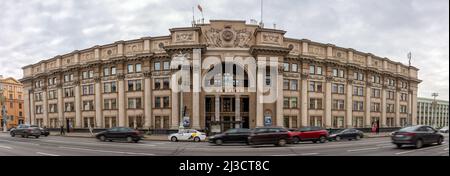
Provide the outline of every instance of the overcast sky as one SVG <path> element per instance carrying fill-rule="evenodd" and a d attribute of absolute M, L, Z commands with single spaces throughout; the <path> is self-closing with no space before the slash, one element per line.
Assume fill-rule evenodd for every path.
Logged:
<path fill-rule="evenodd" d="M 204 10 L 205 19 L 228 19 L 241 20 L 260 19 L 260 0 L 127 0 L 54 0 L 0 0 L 0 75 L 22 79 L 21 67 L 45 59 L 98 45 L 108 44 L 116 41 L 133 39 L 149 36 L 169 35 L 168 28 L 189 26 L 192 19 L 192 7 L 200 3 Z M 449 0 L 264 0 L 264 21 L 267 27 L 272 27 L 275 22 L 277 27 L 287 31 L 286 36 L 300 39 L 304 38 L 323 43 L 330 43 L 346 48 L 352 48 L 408 64 L 406 56 L 410 50 L 413 54 L 413 65 L 420 69 L 419 78 L 423 80 L 419 89 L 419 96 L 430 97 L 432 92 L 440 93 L 439 99 L 449 100 Z M 200 16 L 199 11 L 195 9 L 196 17 Z"/>

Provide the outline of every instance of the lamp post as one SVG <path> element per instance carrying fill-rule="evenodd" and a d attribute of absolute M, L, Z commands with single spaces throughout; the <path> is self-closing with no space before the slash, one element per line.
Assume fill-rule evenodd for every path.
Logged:
<path fill-rule="evenodd" d="M 437 104 L 436 97 L 440 96 L 439 95 L 438 93 L 434 93 L 431 95 L 435 98 L 434 99 L 432 103 L 432 123 L 433 127 L 436 127 L 436 118 L 435 120 L 436 116 L 435 113 Z"/>

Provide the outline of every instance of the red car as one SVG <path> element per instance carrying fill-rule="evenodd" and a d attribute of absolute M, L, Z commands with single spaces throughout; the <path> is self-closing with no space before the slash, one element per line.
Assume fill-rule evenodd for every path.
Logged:
<path fill-rule="evenodd" d="M 289 133 L 292 143 L 298 143 L 301 141 L 311 141 L 315 143 L 317 143 L 319 140 L 320 143 L 324 143 L 327 141 L 329 134 L 327 130 L 323 128 L 319 127 L 305 127 L 299 129 L 291 130 Z"/>

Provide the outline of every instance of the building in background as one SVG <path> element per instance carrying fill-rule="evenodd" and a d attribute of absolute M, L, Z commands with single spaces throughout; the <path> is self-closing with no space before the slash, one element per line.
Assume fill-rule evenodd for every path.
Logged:
<path fill-rule="evenodd" d="M 24 110 L 23 91 L 22 93 L 23 87 L 23 86 L 20 82 L 15 79 L 10 77 L 8 78 L 4 78 L 0 74 L 0 91 L 2 95 L 0 95 L 4 97 L 4 101 L 7 112 L 7 127 L 8 129 L 12 127 L 14 127 L 25 122 L 24 117 L 24 113 L 23 115 Z M 1 125 L 3 128 L 3 118 L 2 113 L 0 113 Z M 0 105 L 0 111 L 2 106 L 3 105 Z"/>
<path fill-rule="evenodd" d="M 284 126 L 288 128 L 297 128 L 305 126 L 320 126 L 328 128 L 369 128 L 374 121 L 380 121 L 381 127 L 399 127 L 416 123 L 417 87 L 420 82 L 417 68 L 371 54 L 329 44 L 325 44 L 303 39 L 285 38 L 286 31 L 266 28 L 243 21 L 213 20 L 208 24 L 203 24 L 190 27 L 170 29 L 171 34 L 166 36 L 146 37 L 134 40 L 122 41 L 67 53 L 23 67 L 24 78 L 20 80 L 25 85 L 25 114 L 30 123 L 42 126 L 55 127 L 59 125 L 71 125 L 75 128 L 125 126 L 147 129 L 177 129 L 182 123 L 187 121 L 190 128 L 224 131 L 230 128 L 242 127 L 249 128 L 264 126 Z M 239 77 L 232 72 L 219 73 L 212 79 L 207 81 L 209 86 L 221 87 L 214 92 L 186 93 L 178 93 L 171 91 L 171 77 L 179 70 L 171 68 L 171 62 L 180 54 L 199 56 L 195 61 L 202 64 L 208 56 L 214 56 L 219 58 L 218 66 L 224 65 L 225 57 L 277 58 L 278 67 L 260 67 L 259 70 L 274 71 L 279 73 L 272 83 L 267 75 L 259 75 L 256 80 L 249 80 L 248 75 Z M 246 89 L 239 89 L 248 87 L 249 82 L 267 86 L 278 85 L 276 103 L 256 103 L 264 93 L 260 92 L 250 92 Z M 200 79 L 211 71 L 204 69 L 191 80 Z M 236 71 L 246 69 L 232 63 Z M 231 84 L 231 90 L 224 87 Z"/>
<path fill-rule="evenodd" d="M 435 101 L 434 99 L 430 98 L 418 98 L 417 111 L 418 109 L 417 116 L 417 120 L 418 124 L 425 125 L 427 125 L 439 128 L 442 127 L 449 126 L 449 101 L 437 100 Z"/>

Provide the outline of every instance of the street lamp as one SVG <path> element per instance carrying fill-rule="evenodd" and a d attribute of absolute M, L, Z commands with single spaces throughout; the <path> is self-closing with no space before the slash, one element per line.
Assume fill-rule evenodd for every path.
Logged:
<path fill-rule="evenodd" d="M 433 109 L 432 114 L 432 121 L 433 127 L 436 127 L 436 118 L 435 120 L 436 116 L 435 113 L 437 104 L 436 97 L 440 96 L 439 95 L 438 93 L 434 93 L 431 95 L 435 98 L 434 99 L 432 103 L 432 111 Z"/>

